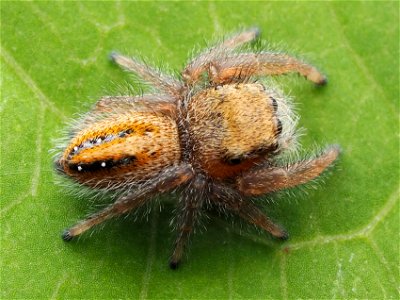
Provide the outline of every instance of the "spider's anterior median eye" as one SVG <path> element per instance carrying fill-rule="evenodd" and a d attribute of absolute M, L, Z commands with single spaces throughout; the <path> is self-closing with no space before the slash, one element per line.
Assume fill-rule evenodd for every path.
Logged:
<path fill-rule="evenodd" d="M 273 105 L 274 112 L 276 112 L 278 108 L 278 105 L 276 99 L 272 97 L 269 98 L 272 100 L 272 107 Z"/>
<path fill-rule="evenodd" d="M 240 164 L 243 160 L 242 158 L 238 157 L 234 157 L 230 158 L 228 158 L 227 157 L 226 162 L 231 165 L 236 165 Z"/>
<path fill-rule="evenodd" d="M 282 123 L 278 118 L 277 121 L 277 130 L 276 128 L 277 132 L 278 135 L 282 133 Z"/>

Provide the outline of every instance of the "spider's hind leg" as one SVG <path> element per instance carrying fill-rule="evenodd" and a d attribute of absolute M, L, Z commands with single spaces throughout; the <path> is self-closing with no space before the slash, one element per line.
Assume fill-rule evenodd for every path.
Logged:
<path fill-rule="evenodd" d="M 215 196 L 210 199 L 223 210 L 227 210 L 237 215 L 249 223 L 254 225 L 270 233 L 274 237 L 285 241 L 288 237 L 288 233 L 282 228 L 278 225 L 274 223 L 271 219 L 254 204 L 248 199 L 242 197 L 234 191 L 230 190 L 227 192 L 226 188 L 217 184 L 213 184 L 213 195 Z"/>
<path fill-rule="evenodd" d="M 281 167 L 273 166 L 261 166 L 250 170 L 242 174 L 236 181 L 236 187 L 240 192 L 242 194 L 248 196 L 256 196 L 266 194 L 306 183 L 317 177 L 336 160 L 340 152 L 339 146 L 334 145 L 325 150 L 322 154 L 315 158 L 298 162 Z"/>
<path fill-rule="evenodd" d="M 174 245 L 174 249 L 169 262 L 170 269 L 176 269 L 181 261 L 187 243 L 188 243 L 190 236 L 198 222 L 199 218 L 205 199 L 205 194 L 204 192 L 206 184 L 206 180 L 199 174 L 182 193 L 180 198 L 176 225 L 177 235 Z"/>

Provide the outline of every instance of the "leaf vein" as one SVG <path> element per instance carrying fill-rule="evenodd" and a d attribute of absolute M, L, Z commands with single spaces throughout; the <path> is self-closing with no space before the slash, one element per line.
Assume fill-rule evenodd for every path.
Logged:
<path fill-rule="evenodd" d="M 371 73 L 363 60 L 350 43 L 344 31 L 342 23 L 339 20 L 337 14 L 335 10 L 331 4 L 330 8 L 332 19 L 336 24 L 336 28 L 338 28 L 338 31 L 342 40 L 342 44 L 347 48 L 352 55 L 354 59 L 356 64 L 370 83 L 371 87 L 372 86 L 387 100 L 387 96 L 382 87 Z M 393 112 L 396 112 L 396 109 L 391 101 L 387 101 L 387 104 L 392 108 Z"/>
<path fill-rule="evenodd" d="M 65 282 L 68 276 L 66 273 L 64 273 L 61 278 L 58 282 L 55 288 L 55 290 L 54 290 L 50 299 L 57 299 L 57 297 L 59 293 L 61 287 Z"/>
<path fill-rule="evenodd" d="M 388 262 L 384 254 L 379 247 L 375 241 L 371 238 L 368 239 L 371 246 L 376 255 L 379 259 L 387 271 L 390 278 L 391 283 L 394 284 L 395 289 L 399 292 L 400 292 L 400 286 L 399 288 L 396 282 L 397 282 Z"/>
<path fill-rule="evenodd" d="M 65 119 L 66 117 L 63 112 L 56 107 L 41 90 L 32 78 L 16 61 L 13 57 L 4 47 L 0 47 L 1 56 L 3 57 L 5 61 L 15 72 L 20 78 L 27 86 L 36 96 L 40 102 L 44 104 L 52 111 L 56 113 L 60 116 Z"/>
<path fill-rule="evenodd" d="M 396 189 L 390 196 L 387 202 L 383 206 L 381 210 L 373 217 L 371 221 L 367 223 L 364 227 L 358 230 L 346 233 L 347 234 L 327 235 L 318 236 L 311 240 L 292 243 L 289 243 L 281 247 L 289 247 L 293 250 L 297 250 L 306 247 L 310 247 L 312 246 L 326 244 L 339 241 L 346 241 L 355 239 L 360 238 L 368 238 L 372 232 L 376 227 L 395 206 L 399 199 L 399 195 L 400 189 L 398 184 Z"/>
<path fill-rule="evenodd" d="M 140 294 L 140 299 L 147 299 L 148 289 L 152 271 L 152 267 L 155 259 L 156 251 L 156 247 L 157 229 L 159 213 L 158 210 L 155 210 L 152 216 L 151 225 L 151 230 L 149 244 L 148 256 L 147 259 L 146 268 L 143 276 L 142 287 Z"/>
<path fill-rule="evenodd" d="M 215 33 L 220 34 L 222 31 L 221 22 L 220 24 L 219 19 L 217 14 L 217 10 L 215 6 L 214 2 L 210 1 L 209 4 L 208 8 L 210 16 L 213 22 L 214 28 Z"/>
<path fill-rule="evenodd" d="M 280 255 L 280 278 L 282 294 L 282 299 L 288 299 L 288 287 L 286 269 L 286 264 L 287 264 L 286 260 L 286 256 L 284 251 L 282 251 Z"/>

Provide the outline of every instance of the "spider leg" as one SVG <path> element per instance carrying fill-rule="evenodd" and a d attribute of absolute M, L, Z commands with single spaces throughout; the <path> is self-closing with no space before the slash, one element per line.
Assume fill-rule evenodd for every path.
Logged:
<path fill-rule="evenodd" d="M 170 190 L 190 180 L 193 176 L 193 171 L 190 165 L 179 165 L 170 167 L 165 170 L 157 177 L 147 182 L 137 189 L 119 197 L 116 201 L 100 211 L 79 222 L 75 225 L 67 229 L 63 232 L 62 237 L 66 242 L 95 226 L 113 217 L 121 215 L 139 207 L 148 201 L 149 201 L 150 197 L 158 193 L 162 193 Z"/>
<path fill-rule="evenodd" d="M 221 208 L 226 209 L 236 214 L 248 222 L 259 227 L 264 230 L 268 232 L 275 237 L 284 240 L 288 238 L 287 232 L 279 226 L 275 224 L 256 206 L 254 204 L 231 191 L 226 195 L 226 189 L 214 183 L 213 188 L 213 192 L 214 196 L 210 199 Z"/>
<path fill-rule="evenodd" d="M 136 59 L 132 58 L 114 52 L 110 54 L 110 59 L 124 69 L 131 72 L 135 73 L 145 81 L 149 83 L 153 86 L 161 91 L 173 96 L 174 97 L 178 96 L 180 91 L 182 87 L 181 83 L 177 80 L 156 70 L 140 61 Z"/>
<path fill-rule="evenodd" d="M 286 54 L 272 53 L 267 53 L 245 53 L 229 55 L 220 60 L 216 60 L 211 62 L 208 70 L 210 79 L 213 83 L 220 84 L 244 80 L 252 76 L 280 75 L 294 72 L 298 73 L 318 85 L 324 85 L 327 81 L 325 76 L 313 66 L 299 60 Z"/>
<path fill-rule="evenodd" d="M 319 156 L 315 158 L 299 162 L 283 167 L 267 166 L 263 166 L 251 169 L 243 174 L 237 179 L 236 184 L 237 189 L 244 195 L 249 196 L 254 196 L 261 195 L 273 192 L 303 184 L 317 177 L 330 165 L 335 161 L 339 154 L 340 150 L 338 146 L 331 146 Z"/>
<path fill-rule="evenodd" d="M 171 116 L 173 116 L 176 114 L 176 110 L 175 99 L 167 95 L 146 94 L 141 96 L 106 96 L 97 101 L 91 113 L 103 113 L 125 111 L 131 110 L 140 111 L 153 112 L 157 112 Z"/>
<path fill-rule="evenodd" d="M 260 34 L 260 29 L 255 27 L 253 28 L 249 28 L 249 29 L 235 34 L 214 47 L 213 49 L 234 49 L 244 44 L 252 41 L 258 38 Z"/>
<path fill-rule="evenodd" d="M 189 84 L 193 84 L 199 80 L 202 73 L 208 70 L 210 62 L 216 60 L 222 53 L 226 51 L 230 51 L 244 44 L 252 41 L 256 39 L 260 34 L 260 30 L 257 28 L 251 28 L 247 30 L 240 32 L 221 42 L 205 52 L 199 55 L 187 64 L 182 72 L 182 76 L 185 83 Z"/>
<path fill-rule="evenodd" d="M 177 224 L 177 229 L 178 233 L 174 245 L 174 250 L 169 261 L 169 265 L 171 269 L 176 269 L 180 263 L 185 247 L 196 224 L 204 202 L 204 194 L 203 194 L 205 183 L 206 185 L 204 178 L 198 175 L 193 181 L 182 193 L 180 199 L 180 209 Z"/>

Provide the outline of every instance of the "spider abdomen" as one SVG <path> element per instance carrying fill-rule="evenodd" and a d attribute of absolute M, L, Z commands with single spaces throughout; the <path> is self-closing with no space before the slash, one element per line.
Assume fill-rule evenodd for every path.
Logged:
<path fill-rule="evenodd" d="M 175 163 L 180 160 L 180 150 L 176 122 L 166 116 L 153 114 L 145 112 L 128 112 L 123 115 L 110 115 L 88 126 L 80 131 L 67 147 L 58 163 L 59 169 L 79 182 L 85 184 L 98 187 L 108 187 L 124 182 L 139 182 L 154 176 L 166 167 Z"/>

